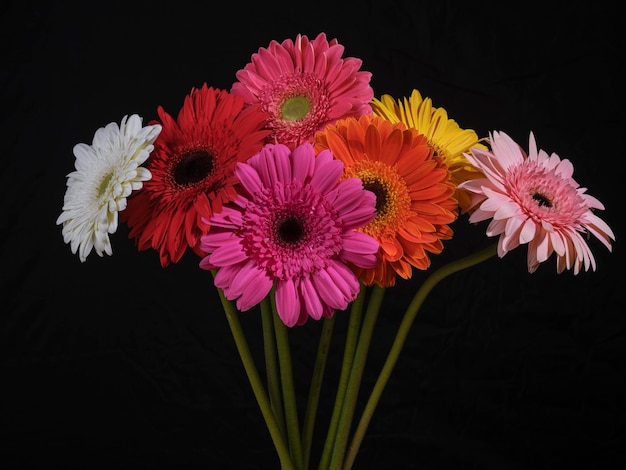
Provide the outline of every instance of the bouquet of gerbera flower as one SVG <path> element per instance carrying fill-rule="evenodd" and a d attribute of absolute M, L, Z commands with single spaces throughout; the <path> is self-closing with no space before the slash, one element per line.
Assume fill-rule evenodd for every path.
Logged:
<path fill-rule="evenodd" d="M 344 46 L 322 34 L 311 40 L 303 34 L 259 49 L 238 73 L 230 91 L 204 85 L 191 90 L 175 118 L 159 106 L 158 118 L 145 125 L 137 114 L 97 130 L 92 143 L 75 145 L 76 170 L 69 174 L 62 213 L 58 219 L 65 240 L 84 262 L 91 252 L 113 254 L 109 236 L 117 231 L 119 215 L 140 250 L 158 250 L 161 267 L 178 262 L 188 250 L 198 256 L 199 269 L 211 271 L 242 361 L 283 469 L 305 469 L 314 464 L 320 469 L 351 469 L 371 418 L 418 311 L 434 285 L 447 276 L 497 255 L 502 257 L 520 245 L 527 245 L 529 273 L 554 254 L 557 273 L 597 268 L 586 237 L 593 234 L 610 251 L 616 235 L 595 212 L 604 207 L 574 180 L 572 162 L 539 149 L 531 131 L 527 149 L 514 141 L 502 130 L 481 138 L 471 129 L 463 129 L 416 90 L 400 100 L 386 94 L 376 98 L 360 59 L 344 56 Z M 487 237 L 498 237 L 497 243 L 434 270 L 418 288 L 405 313 L 383 367 L 359 418 L 355 420 L 356 404 L 370 341 L 386 290 L 412 277 L 413 270 L 429 271 L 432 258 L 455 240 L 451 224 L 463 217 L 474 225 L 488 220 Z M 304 416 L 297 415 L 288 332 L 310 320 L 321 321 L 320 342 Z M 333 413 L 327 429 L 316 428 L 316 414 L 335 316 L 350 315 Z M 263 320 L 264 358 L 252 357 L 238 315 L 258 306 Z M 313 437 L 321 432 L 324 445 L 320 456 L 311 456 Z M 267 376 L 262 379 L 256 366 L 262 358 Z"/>

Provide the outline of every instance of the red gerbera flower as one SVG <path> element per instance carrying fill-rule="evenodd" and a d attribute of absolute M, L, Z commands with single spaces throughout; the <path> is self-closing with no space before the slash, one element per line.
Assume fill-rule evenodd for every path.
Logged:
<path fill-rule="evenodd" d="M 165 267 L 170 263 L 179 261 L 188 247 L 201 257 L 206 254 L 199 249 L 200 236 L 208 231 L 209 226 L 206 222 L 212 213 L 221 211 L 223 203 L 236 199 L 234 169 L 237 162 L 243 162 L 260 150 L 269 131 L 264 129 L 268 115 L 257 106 L 244 106 L 244 100 L 224 90 L 215 89 L 204 84 L 200 89 L 193 88 L 185 100 L 176 121 L 159 105 L 158 112 L 163 130 L 155 142 L 147 166 L 153 177 L 129 199 L 127 208 L 123 214 L 123 219 L 131 229 L 128 237 L 136 239 L 139 251 L 154 247 L 159 253 L 161 265 Z"/>

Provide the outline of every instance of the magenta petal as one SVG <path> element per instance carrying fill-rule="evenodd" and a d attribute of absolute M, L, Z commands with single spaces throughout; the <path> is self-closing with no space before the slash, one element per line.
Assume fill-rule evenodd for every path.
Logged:
<path fill-rule="evenodd" d="M 213 270 L 218 268 L 219 267 L 212 264 L 211 264 L 208 256 L 206 256 L 199 262 L 199 266 L 201 269 L 208 270 Z"/>
<path fill-rule="evenodd" d="M 323 194 L 329 191 L 337 186 L 344 167 L 342 162 L 338 160 L 335 160 L 330 151 L 324 150 L 317 155 L 315 173 L 311 180 L 311 185 L 316 188 L 316 190 Z"/>
<path fill-rule="evenodd" d="M 264 188 L 259 176 L 255 169 L 249 165 L 244 163 L 238 163 L 235 170 L 235 175 L 237 176 L 248 193 L 252 195 Z"/>
<path fill-rule="evenodd" d="M 288 157 L 290 153 L 290 149 L 286 146 L 282 144 L 266 144 L 258 154 L 248 160 L 247 163 L 252 166 L 258 173 L 264 186 L 271 187 L 276 183 L 283 174 L 289 171 L 288 167 Z"/>
<path fill-rule="evenodd" d="M 310 316 L 316 320 L 319 320 L 322 316 L 324 309 L 318 294 L 309 278 L 302 278 L 300 284 L 300 289 L 302 294 L 303 308 Z"/>
<path fill-rule="evenodd" d="M 290 279 L 286 280 L 281 280 L 277 282 L 276 291 L 276 307 L 278 315 L 286 326 L 293 327 L 298 321 L 301 308 L 298 293 L 293 280 Z"/>
<path fill-rule="evenodd" d="M 326 270 L 319 270 L 312 278 L 313 284 L 322 301 L 333 309 L 342 310 L 346 308 L 347 302 L 341 294 L 341 292 L 334 288 L 334 282 L 332 278 Z"/>
<path fill-rule="evenodd" d="M 347 302 L 354 300 L 360 288 L 359 283 L 354 273 L 343 263 L 336 261 L 332 261 L 327 268 L 327 271 L 331 277 L 335 286 L 341 293 Z"/>
<path fill-rule="evenodd" d="M 349 231 L 344 233 L 343 238 L 343 250 L 358 254 L 373 254 L 377 253 L 380 245 L 376 239 L 369 235 L 362 232 L 354 231 Z"/>
<path fill-rule="evenodd" d="M 343 238 L 344 244 L 341 254 L 342 259 L 355 265 L 361 268 L 368 269 L 376 267 L 379 261 L 376 255 L 380 246 L 378 242 L 372 237 L 361 232 L 352 231 L 346 233 Z"/>
<path fill-rule="evenodd" d="M 292 157 L 293 179 L 303 182 L 312 175 L 315 165 L 315 157 L 312 144 L 302 144 L 294 149 L 292 153 Z"/>
<path fill-rule="evenodd" d="M 244 311 L 260 303 L 269 293 L 273 285 L 273 281 L 263 270 L 258 270 L 255 276 L 249 279 L 247 285 L 238 301 L 238 307 L 240 310 Z"/>
<path fill-rule="evenodd" d="M 265 273 L 259 269 L 253 261 L 249 260 L 238 265 L 239 270 L 238 274 L 231 279 L 230 285 L 224 287 L 225 293 L 227 290 L 237 297 L 242 295 L 255 282 L 255 278 L 259 276 L 265 275 Z"/>
<path fill-rule="evenodd" d="M 234 208 L 224 206 L 221 212 L 212 214 L 209 222 L 211 226 L 221 227 L 228 229 L 233 229 L 238 228 L 241 224 L 241 212 Z"/>
<path fill-rule="evenodd" d="M 230 266 L 223 267 L 218 270 L 215 276 L 214 282 L 215 286 L 221 289 L 226 290 L 232 283 L 234 278 L 238 275 L 240 270 L 240 266 L 232 265 Z"/>
<path fill-rule="evenodd" d="M 224 266 L 238 263 L 247 259 L 247 255 L 243 249 L 243 247 L 240 242 L 240 239 L 236 239 L 236 241 L 227 243 L 221 246 L 209 255 L 211 263 L 217 266 Z"/>

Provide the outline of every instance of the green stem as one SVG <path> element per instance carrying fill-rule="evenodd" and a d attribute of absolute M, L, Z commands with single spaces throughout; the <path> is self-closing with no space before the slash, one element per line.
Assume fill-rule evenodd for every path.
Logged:
<path fill-rule="evenodd" d="M 432 273 L 420 287 L 409 306 L 399 327 L 395 338 L 387 358 L 368 400 L 356 429 L 351 443 L 346 454 L 343 470 L 350 470 L 358 452 L 365 433 L 384 388 L 396 363 L 409 331 L 418 312 L 424 301 L 432 289 L 442 280 L 452 274 L 478 264 L 489 259 L 497 254 L 497 243 L 484 249 L 441 267 Z"/>
<path fill-rule="evenodd" d="M 271 297 L 275 332 L 282 383 L 285 411 L 287 433 L 291 455 L 298 470 L 302 470 L 304 466 L 299 425 L 292 366 L 287 328 L 277 313 L 275 302 L 275 292 L 272 288 Z"/>
<path fill-rule="evenodd" d="M 304 448 L 304 460 L 305 470 L 309 467 L 312 439 L 320 394 L 322 386 L 324 373 L 327 360 L 336 317 L 333 315 L 332 317 L 324 318 L 322 328 L 316 359 L 311 382 L 304 422 L 302 439 Z"/>
<path fill-rule="evenodd" d="M 237 310 L 229 300 L 225 298 L 222 289 L 217 288 L 232 334 L 250 384 L 252 388 L 258 404 L 264 418 L 280 460 L 282 470 L 295 470 L 287 445 L 283 438 L 281 431 L 271 407 L 270 403 L 257 370 L 244 333 L 238 318 Z"/>
<path fill-rule="evenodd" d="M 271 406 L 277 420 L 283 436 L 286 436 L 285 420 L 281 395 L 279 374 L 277 362 L 277 355 L 271 304 L 268 296 L 266 296 L 261 303 L 261 308 L 263 331 L 266 371 L 268 383 L 268 388 Z"/>
<path fill-rule="evenodd" d="M 362 284 L 359 293 L 352 305 L 344 350 L 343 361 L 333 410 L 318 470 L 327 470 L 331 459 L 340 416 L 343 404 L 348 381 L 352 365 L 361 322 L 363 306 L 366 292 L 366 287 Z"/>
<path fill-rule="evenodd" d="M 350 433 L 355 409 L 364 369 L 374 329 L 386 289 L 377 285 L 374 285 L 362 327 L 349 379 L 335 442 L 330 468 L 332 470 L 339 470 L 342 465 Z"/>

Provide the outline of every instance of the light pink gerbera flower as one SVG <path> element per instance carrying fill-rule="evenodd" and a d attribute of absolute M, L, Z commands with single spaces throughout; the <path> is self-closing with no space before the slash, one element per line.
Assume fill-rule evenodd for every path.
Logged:
<path fill-rule="evenodd" d="M 528 243 L 528 270 L 532 273 L 555 252 L 557 260 L 557 273 L 573 268 L 574 274 L 578 274 L 582 267 L 596 269 L 595 259 L 583 235 L 593 234 L 611 251 L 611 240 L 615 240 L 615 235 L 609 226 L 591 210 L 604 208 L 603 204 L 595 198 L 587 194 L 572 177 L 574 168 L 570 161 L 537 149 L 534 134 L 530 133 L 528 155 L 505 132 L 495 132 L 489 136 L 491 151 L 474 148 L 471 154 L 465 155 L 470 162 L 484 173 L 485 177 L 464 182 L 458 186 L 472 192 L 472 207 L 478 206 L 468 220 L 473 223 L 492 218 L 486 232 L 488 236 L 499 236 L 497 254 L 501 257 L 519 245 Z"/>
<path fill-rule="evenodd" d="M 272 41 L 267 48 L 260 48 L 247 65 L 236 73 L 237 81 L 232 85 L 231 93 L 243 97 L 247 104 L 261 103 L 263 108 L 271 117 L 267 126 L 272 132 L 267 138 L 267 143 L 283 143 L 292 149 L 301 143 L 312 142 L 316 132 L 341 118 L 373 114 L 370 103 L 374 95 L 370 82 L 372 73 L 360 70 L 363 61 L 353 57 L 341 58 L 345 48 L 336 39 L 327 40 L 325 33 L 320 33 L 315 39 L 309 40 L 307 36 L 298 34 L 295 40 L 287 39 L 282 42 Z"/>
<path fill-rule="evenodd" d="M 343 310 L 356 298 L 360 285 L 349 264 L 364 268 L 374 268 L 379 245 L 374 238 L 356 230 L 375 219 L 375 194 L 364 189 L 359 178 L 340 180 L 344 167 L 327 149 L 315 157 L 312 144 L 303 144 L 292 151 L 283 144 L 268 144 L 245 163 L 238 163 L 234 172 L 240 180 L 239 197 L 232 203 L 226 204 L 220 213 L 213 213 L 208 223 L 211 228 L 201 239 L 201 249 L 209 253 L 200 263 L 200 267 L 209 270 L 217 269 L 215 284 L 229 300 L 237 300 L 238 309 L 245 312 L 267 296 L 274 284 L 277 313 L 288 327 L 304 324 L 310 316 L 316 320 L 333 315 L 333 309 Z"/>

